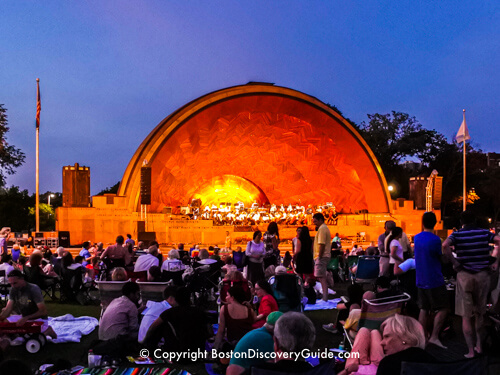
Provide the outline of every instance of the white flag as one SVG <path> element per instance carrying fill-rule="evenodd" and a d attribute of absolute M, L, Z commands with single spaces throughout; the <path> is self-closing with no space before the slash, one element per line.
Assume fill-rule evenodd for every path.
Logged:
<path fill-rule="evenodd" d="M 460 143 L 468 140 L 471 138 L 468 131 L 467 125 L 466 124 L 465 115 L 464 113 L 464 118 L 462 123 L 457 134 L 455 138 L 458 143 Z"/>

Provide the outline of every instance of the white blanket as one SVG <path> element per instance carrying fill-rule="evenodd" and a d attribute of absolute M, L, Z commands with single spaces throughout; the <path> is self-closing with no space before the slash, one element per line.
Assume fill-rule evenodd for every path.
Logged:
<path fill-rule="evenodd" d="M 53 318 L 49 316 L 48 323 L 58 335 L 57 339 L 51 341 L 55 343 L 74 342 L 80 342 L 81 336 L 90 334 L 99 324 L 98 319 L 87 316 L 78 317 L 76 318 L 69 314 Z"/>

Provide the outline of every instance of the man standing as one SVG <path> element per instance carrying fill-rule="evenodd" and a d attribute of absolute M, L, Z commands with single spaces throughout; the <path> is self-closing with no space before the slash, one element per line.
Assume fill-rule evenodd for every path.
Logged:
<path fill-rule="evenodd" d="M 389 264 L 390 258 L 390 249 L 386 249 L 385 246 L 386 239 L 394 228 L 396 227 L 396 223 L 391 220 L 390 221 L 386 221 L 384 226 L 385 232 L 381 234 L 378 238 L 378 247 L 380 254 L 380 276 L 389 276 L 390 272 L 390 262 Z"/>
<path fill-rule="evenodd" d="M 231 251 L 232 241 L 229 230 L 228 232 L 227 230 L 226 232 L 225 247 L 225 251 L 228 252 L 230 252 Z"/>
<path fill-rule="evenodd" d="M 415 247 L 414 246 L 416 277 L 416 284 L 418 288 L 418 304 L 420 309 L 419 320 L 426 331 L 427 321 L 429 314 L 435 313 L 433 325 L 433 329 L 428 342 L 446 349 L 439 339 L 439 334 L 443 326 L 449 308 L 447 291 L 441 269 L 441 256 L 442 254 L 440 238 L 433 233 L 433 229 L 437 222 L 436 215 L 432 212 L 425 212 L 422 217 L 423 232 L 416 235 L 414 239 Z"/>
<path fill-rule="evenodd" d="M 132 238 L 131 234 L 127 234 L 126 237 L 127 235 L 127 241 L 126 239 L 125 244 L 129 245 L 127 244 L 131 243 L 132 245 L 133 248 L 135 246 L 135 242 Z"/>
<path fill-rule="evenodd" d="M 315 262 L 314 275 L 318 280 L 322 287 L 322 298 L 324 302 L 328 301 L 327 269 L 327 267 L 331 257 L 331 245 L 332 239 L 330 231 L 326 224 L 324 222 L 324 216 L 320 213 L 313 214 L 313 224 L 315 225 L 317 232 L 315 237 L 313 250 Z"/>
<path fill-rule="evenodd" d="M 10 228 L 6 227 L 5 227 L 0 230 L 0 255 L 7 254 L 8 252 L 8 239 L 10 232 Z"/>
<path fill-rule="evenodd" d="M 475 224 L 475 216 L 470 212 L 464 211 L 461 216 L 462 229 L 451 234 L 443 244 L 443 252 L 450 259 L 457 274 L 457 283 L 455 303 L 455 311 L 457 315 L 462 316 L 462 327 L 469 351 L 464 357 L 470 358 L 475 356 L 475 352 L 482 353 L 482 341 L 484 337 L 482 330 L 490 282 L 490 269 L 496 270 L 498 266 L 498 257 L 492 266 L 489 265 L 490 249 L 489 244 L 500 245 L 500 237 L 485 229 L 478 228 Z M 453 246 L 456 254 L 456 259 L 452 253 L 451 246 Z M 473 326 L 473 317 L 475 321 L 475 330 Z"/>

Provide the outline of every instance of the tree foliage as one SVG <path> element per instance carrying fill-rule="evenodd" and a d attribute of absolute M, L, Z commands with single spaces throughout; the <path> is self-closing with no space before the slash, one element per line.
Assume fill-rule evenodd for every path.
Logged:
<path fill-rule="evenodd" d="M 448 142 L 442 134 L 434 130 L 425 129 L 415 118 L 407 114 L 394 111 L 390 114 L 377 114 L 368 115 L 368 122 L 363 122 L 360 127 L 360 132 L 376 156 L 388 182 L 394 184 L 397 188 L 397 197 L 409 198 L 409 178 L 417 176 L 428 177 L 432 170 L 436 169 L 443 178 L 442 211 L 443 217 L 458 217 L 462 209 L 462 203 L 460 198 L 463 194 L 463 153 L 461 147 L 455 142 Z M 497 187 L 500 183 L 499 168 L 486 171 L 486 155 L 482 150 L 474 148 L 471 144 L 467 144 L 467 190 L 475 188 L 480 199 L 470 206 L 479 215 L 488 215 L 493 220 L 498 220 L 500 213 L 500 194 L 497 194 Z M 410 159 L 419 162 L 416 169 L 405 168 L 403 162 Z"/>
<path fill-rule="evenodd" d="M 101 191 L 96 195 L 100 196 L 98 195 L 111 194 L 117 194 L 120 185 L 120 181 L 119 180 L 116 184 L 111 187 L 106 188 Z"/>
<path fill-rule="evenodd" d="M 427 164 L 433 160 L 440 152 L 444 146 L 448 144 L 444 136 L 436 131 L 426 129 L 417 121 L 415 117 L 411 117 L 407 114 L 393 111 L 392 114 L 378 114 L 368 115 L 369 121 L 361 123 L 361 132 L 364 138 L 372 149 L 380 163 L 388 169 L 390 169 L 398 165 L 407 158 L 414 157 L 418 158 L 422 163 Z"/>
<path fill-rule="evenodd" d="M 390 114 L 368 114 L 368 122 L 363 122 L 360 127 L 360 132 L 376 156 L 388 181 L 398 186 L 398 195 L 408 197 L 408 180 L 411 175 L 426 173 L 422 169 L 415 171 L 408 171 L 401 163 L 410 159 L 418 159 L 423 165 L 425 169 L 429 168 L 433 161 L 449 145 L 444 136 L 437 131 L 425 129 L 415 118 L 405 113 L 394 111 Z"/>
<path fill-rule="evenodd" d="M 23 164 L 25 157 L 24 153 L 17 148 L 7 142 L 6 138 L 6 134 L 9 130 L 7 118 L 6 110 L 2 104 L 0 104 L 0 187 L 5 186 L 6 174 L 11 175 L 15 173 L 15 169 Z"/>
<path fill-rule="evenodd" d="M 9 188 L 0 188 L 0 225 L 11 227 L 12 231 L 19 232 L 34 231 L 36 222 L 35 213 L 35 194 L 31 194 L 26 190 L 21 191 L 16 185 Z M 58 207 L 55 201 L 60 194 L 55 192 L 57 197 L 52 201 L 50 206 L 46 203 L 40 203 L 40 230 L 45 231 L 53 231 L 55 228 L 55 212 L 54 207 Z M 50 191 L 40 195 L 40 199 L 46 200 Z"/>
<path fill-rule="evenodd" d="M 30 216 L 29 206 L 35 206 L 35 196 L 32 194 L 30 195 L 27 190 L 20 191 L 19 187 L 14 186 L 7 189 L 0 188 L 0 225 L 11 227 L 14 232 L 26 231 L 35 227 L 34 216 Z"/>
<path fill-rule="evenodd" d="M 51 231 L 55 230 L 55 212 L 54 208 L 50 205 L 46 203 L 40 203 L 39 205 L 40 231 Z M 36 221 L 36 209 L 33 205 L 33 207 L 29 207 L 30 220 L 34 222 Z"/>

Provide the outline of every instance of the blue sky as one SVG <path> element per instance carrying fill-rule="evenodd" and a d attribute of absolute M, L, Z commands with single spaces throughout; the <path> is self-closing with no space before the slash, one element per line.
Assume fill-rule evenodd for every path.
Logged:
<path fill-rule="evenodd" d="M 336 106 L 348 117 L 359 123 L 367 119 L 366 113 L 401 111 L 416 117 L 426 128 L 438 130 L 450 139 L 460 127 L 463 107 L 474 144 L 486 151 L 499 152 L 500 92 L 500 6 L 498 1 L 372 1 L 186 1 L 33 1 L 5 0 L 0 3 L 0 101 L 8 110 L 10 131 L 7 140 L 26 152 L 26 163 L 7 182 L 33 192 L 35 184 L 35 143 L 36 77 L 40 78 L 42 97 L 41 128 L 41 191 L 62 191 L 62 166 L 77 163 L 91 167 L 91 193 L 96 193 L 120 180 L 129 161 L 140 143 L 160 121 L 182 105 L 206 93 L 250 81 L 270 82 L 304 92 Z"/>

